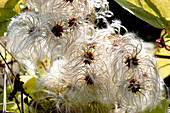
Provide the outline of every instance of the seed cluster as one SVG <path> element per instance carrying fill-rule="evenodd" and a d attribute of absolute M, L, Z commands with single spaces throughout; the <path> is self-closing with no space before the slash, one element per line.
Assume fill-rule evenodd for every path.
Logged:
<path fill-rule="evenodd" d="M 109 10 L 107 0 L 26 0 L 33 10 L 27 12 L 23 12 L 14 18 L 8 26 L 9 50 L 13 56 L 17 59 L 23 69 L 34 76 L 24 84 L 28 85 L 30 81 L 35 84 L 27 88 L 32 96 L 31 101 L 26 101 L 29 112 L 36 112 L 75 113 L 110 113 L 116 111 L 117 107 L 130 113 L 140 113 L 145 111 L 149 108 L 155 108 L 160 103 L 163 98 L 162 83 L 161 83 L 155 60 L 143 47 L 143 41 L 137 37 L 134 33 L 130 33 L 121 23 L 120 20 L 114 19 L 113 13 Z M 125 33 L 121 34 L 123 29 Z M 0 60 L 0 65 L 3 65 L 1 61 Z"/>

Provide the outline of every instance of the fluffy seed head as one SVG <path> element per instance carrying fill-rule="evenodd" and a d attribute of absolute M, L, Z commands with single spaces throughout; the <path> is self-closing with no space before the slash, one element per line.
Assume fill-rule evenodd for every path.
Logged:
<path fill-rule="evenodd" d="M 51 29 L 51 30 L 56 37 L 58 37 L 62 36 L 63 28 L 61 25 L 57 24 Z"/>

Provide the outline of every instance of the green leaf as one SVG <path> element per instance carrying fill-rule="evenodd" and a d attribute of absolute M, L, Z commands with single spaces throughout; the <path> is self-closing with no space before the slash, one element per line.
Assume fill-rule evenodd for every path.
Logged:
<path fill-rule="evenodd" d="M 0 22 L 4 23 L 2 22 L 6 21 L 9 21 L 11 17 L 12 17 L 17 13 L 12 10 L 14 9 L 7 8 L 3 8 L 1 9 L 0 10 L 0 19 L 1 17 Z"/>
<path fill-rule="evenodd" d="M 8 21 L 2 21 L 4 22 L 0 22 L 0 36 L 3 36 L 5 34 L 3 33 L 7 31 L 7 27 Z"/>
<path fill-rule="evenodd" d="M 4 8 L 8 8 L 13 9 L 15 6 L 19 1 L 20 0 L 8 0 L 7 3 L 6 3 Z"/>
<path fill-rule="evenodd" d="M 20 0 L 1 0 L 0 7 L 0 27 L 1 31 L 0 32 L 0 36 L 2 36 L 5 34 L 3 33 L 7 31 L 7 27 L 8 23 L 12 17 L 18 13 L 19 11 L 20 13 L 20 7 L 18 3 Z"/>
<path fill-rule="evenodd" d="M 158 0 L 115 0 L 116 2 L 126 9 L 139 18 L 147 22 L 153 26 L 159 28 L 166 28 L 169 32 L 170 30 L 170 11 L 169 13 L 170 7 L 170 0 L 162 0 L 164 1 Z"/>

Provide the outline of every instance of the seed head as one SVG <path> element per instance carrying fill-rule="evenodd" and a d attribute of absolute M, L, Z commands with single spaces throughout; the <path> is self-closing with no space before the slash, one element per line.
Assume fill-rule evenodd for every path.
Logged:
<path fill-rule="evenodd" d="M 84 59 L 85 58 L 83 62 L 86 64 L 89 64 L 90 65 L 92 61 L 93 59 L 94 61 L 94 57 L 92 52 L 87 51 L 84 55 Z"/>
<path fill-rule="evenodd" d="M 128 88 L 128 91 L 132 91 L 132 93 L 136 93 L 140 91 L 141 87 L 140 83 L 138 83 L 140 82 L 135 79 L 131 79 L 133 80 L 130 80 Z"/>
<path fill-rule="evenodd" d="M 91 75 L 86 75 L 84 80 L 87 82 L 87 85 L 93 85 L 94 83 L 91 77 L 89 76 Z"/>
<path fill-rule="evenodd" d="M 76 25 L 76 21 L 75 23 L 76 19 L 74 18 L 69 19 L 69 23 L 68 21 L 69 27 L 70 27 L 74 25 L 75 27 Z"/>
<path fill-rule="evenodd" d="M 133 58 L 131 58 L 128 56 L 125 62 L 125 63 L 130 69 L 131 64 L 136 67 L 138 64 L 138 60 L 135 55 Z"/>
<path fill-rule="evenodd" d="M 66 2 L 68 2 L 72 3 L 74 1 L 72 0 L 66 0 Z"/>
<path fill-rule="evenodd" d="M 58 24 L 56 24 L 51 30 L 53 34 L 57 37 L 58 37 L 62 36 L 63 28 L 64 27 Z"/>
<path fill-rule="evenodd" d="M 83 61 L 85 64 L 89 64 L 89 66 L 94 59 L 95 45 L 96 44 L 88 44 L 87 47 L 87 48 L 86 50 L 84 47 L 83 52 L 84 50 Z"/>
<path fill-rule="evenodd" d="M 28 33 L 30 34 L 31 33 L 35 30 L 36 27 L 33 26 L 33 27 L 29 29 Z"/>

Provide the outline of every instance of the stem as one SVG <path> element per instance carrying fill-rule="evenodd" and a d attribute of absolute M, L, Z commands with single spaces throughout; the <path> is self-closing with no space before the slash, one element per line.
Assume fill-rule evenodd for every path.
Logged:
<path fill-rule="evenodd" d="M 7 62 L 6 61 L 6 60 L 0 52 L 0 55 L 3 60 L 12 74 L 14 76 L 15 78 L 15 76 L 12 71 Z"/>
<path fill-rule="evenodd" d="M 4 82 L 3 95 L 3 113 L 6 113 L 6 64 L 4 67 Z M 6 51 L 5 54 L 5 58 L 4 58 L 6 61 Z M 2 54 L 1 53 L 1 55 L 2 55 Z"/>
<path fill-rule="evenodd" d="M 18 109 L 20 112 L 21 113 L 21 110 L 17 99 L 14 95 L 15 101 L 15 102 L 17 105 Z"/>
<path fill-rule="evenodd" d="M 4 74 L 4 83 L 3 96 L 3 113 L 7 112 L 6 111 L 6 71 Z"/>
<path fill-rule="evenodd" d="M 17 59 L 12 55 L 4 45 L 0 42 L 0 44 L 5 50 L 6 51 L 13 57 L 11 58 L 15 58 L 13 59 L 18 63 L 19 67 L 20 70 L 21 68 L 21 66 Z"/>
<path fill-rule="evenodd" d="M 15 76 L 13 72 L 6 61 L 6 54 L 7 56 L 6 51 L 14 58 L 14 59 L 19 65 L 20 67 L 20 65 L 17 60 L 13 57 L 2 43 L 0 43 L 0 44 L 5 50 L 5 59 L 1 53 L 0 54 L 1 57 L 5 63 L 4 70 L 4 88 L 3 92 L 4 90 L 3 97 L 3 113 L 6 113 L 6 79 L 7 75 L 6 77 L 7 73 L 6 75 L 6 69 L 5 71 L 6 67 L 7 66 L 10 71 L 15 78 Z M 20 112 L 21 113 L 21 111 L 16 97 L 14 95 L 15 101 L 17 104 L 18 108 Z M 13 89 L 12 84 L 11 85 L 11 89 Z"/>
<path fill-rule="evenodd" d="M 23 92 L 21 90 L 21 105 L 22 113 L 24 113 L 24 107 L 23 104 L 24 106 L 23 101 Z"/>

